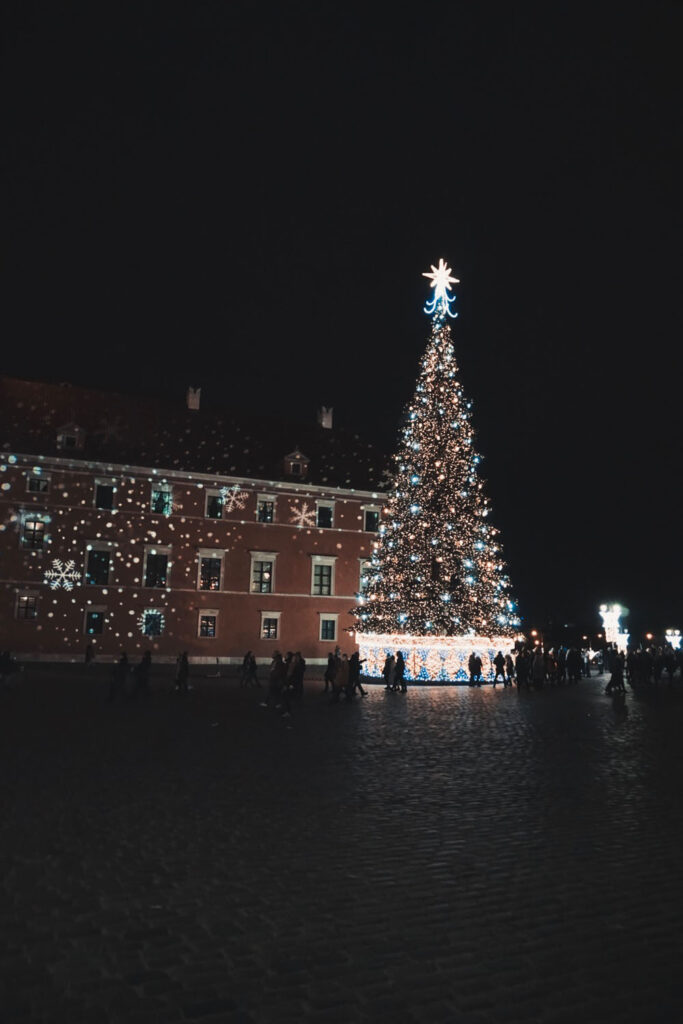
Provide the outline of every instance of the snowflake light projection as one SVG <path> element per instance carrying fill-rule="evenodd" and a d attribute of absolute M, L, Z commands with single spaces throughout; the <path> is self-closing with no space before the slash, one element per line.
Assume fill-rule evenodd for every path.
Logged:
<path fill-rule="evenodd" d="M 298 502 L 290 504 L 290 510 L 292 514 L 290 517 L 290 522 L 296 524 L 299 528 L 310 527 L 316 526 L 316 511 L 314 507 L 309 508 L 308 503 L 303 501 L 300 505 Z"/>
<path fill-rule="evenodd" d="M 241 510 L 245 507 L 248 497 L 248 492 L 241 490 L 237 484 L 230 487 L 226 486 L 220 489 L 220 496 L 223 510 L 227 512 L 231 512 L 236 509 Z"/>
<path fill-rule="evenodd" d="M 59 559 L 54 559 L 52 562 L 52 568 L 45 571 L 44 576 L 44 582 L 50 586 L 50 589 L 55 590 L 62 588 L 68 591 L 72 590 L 81 577 L 81 573 L 75 569 L 75 561 L 69 560 L 64 563 Z"/>

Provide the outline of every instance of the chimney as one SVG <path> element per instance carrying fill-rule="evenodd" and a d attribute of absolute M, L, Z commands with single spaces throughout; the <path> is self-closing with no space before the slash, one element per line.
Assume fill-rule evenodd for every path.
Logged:
<path fill-rule="evenodd" d="M 194 388 L 196 387 L 189 386 L 187 392 L 186 400 L 187 402 L 187 408 L 191 410 L 199 410 L 200 406 L 201 387 Z"/>
<path fill-rule="evenodd" d="M 318 409 L 317 416 L 317 421 L 319 425 L 325 429 L 332 429 L 333 423 L 333 407 L 328 407 L 322 406 Z"/>

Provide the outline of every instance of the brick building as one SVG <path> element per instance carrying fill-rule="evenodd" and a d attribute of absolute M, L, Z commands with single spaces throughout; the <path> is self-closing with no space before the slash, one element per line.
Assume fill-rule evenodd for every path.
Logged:
<path fill-rule="evenodd" d="M 0 379 L 0 645 L 25 658 L 81 658 L 87 641 L 101 654 L 114 658 L 123 648 L 132 657 L 149 648 L 155 660 L 174 659 L 180 649 L 196 660 L 237 662 L 249 648 L 263 661 L 275 650 L 300 650 L 309 661 L 322 663 L 336 643 L 349 652 L 355 647 L 347 631 L 363 562 L 370 557 L 381 510 L 383 458 L 359 437 L 333 429 L 331 410 L 321 409 L 317 424 L 294 424 L 275 418 L 237 416 L 200 410 L 200 392 L 189 389 L 186 405 L 5 378 Z"/>

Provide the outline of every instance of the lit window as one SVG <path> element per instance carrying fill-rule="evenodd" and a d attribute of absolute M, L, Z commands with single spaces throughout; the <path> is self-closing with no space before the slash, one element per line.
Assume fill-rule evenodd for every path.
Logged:
<path fill-rule="evenodd" d="M 273 561 L 257 560 L 252 561 L 252 572 L 251 591 L 255 593 L 268 593 L 272 592 L 273 576 Z"/>
<path fill-rule="evenodd" d="M 23 522 L 22 541 L 22 546 L 26 548 L 35 549 L 42 549 L 44 544 L 45 536 L 45 522 L 35 519 L 28 519 Z"/>
<path fill-rule="evenodd" d="M 37 618 L 37 596 L 33 595 L 18 595 L 16 606 L 16 619 L 33 619 Z"/>
<path fill-rule="evenodd" d="M 279 625 L 279 614 L 275 615 L 271 614 L 262 614 L 261 627 L 261 639 L 275 640 L 278 639 Z"/>
<path fill-rule="evenodd" d="M 208 614 L 202 613 L 199 618 L 199 634 L 200 638 L 215 638 L 216 636 L 217 613 Z"/>
<path fill-rule="evenodd" d="M 220 590 L 221 580 L 222 559 L 220 555 L 212 555 L 200 556 L 199 579 L 198 589 L 215 591 Z"/>
<path fill-rule="evenodd" d="M 264 523 L 272 523 L 274 520 L 274 501 L 269 499 L 258 499 L 257 504 L 257 521 Z"/>
<path fill-rule="evenodd" d="M 172 511 L 172 488 L 168 485 L 163 484 L 159 485 L 152 485 L 151 498 L 151 511 L 155 513 L 170 516 Z"/>

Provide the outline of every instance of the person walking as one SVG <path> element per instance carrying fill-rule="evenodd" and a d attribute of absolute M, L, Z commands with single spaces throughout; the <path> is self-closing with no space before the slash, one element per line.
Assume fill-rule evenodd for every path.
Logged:
<path fill-rule="evenodd" d="M 511 652 L 505 655 L 505 686 L 512 686 L 515 674 L 514 664 Z"/>
<path fill-rule="evenodd" d="M 390 691 L 395 689 L 395 658 L 392 653 L 388 653 L 385 660 L 382 673 L 385 683 L 385 689 Z"/>
<path fill-rule="evenodd" d="M 494 670 L 494 675 L 493 686 L 496 686 L 499 676 L 501 677 L 504 684 L 505 684 L 505 659 L 500 649 L 493 660 Z"/>
<path fill-rule="evenodd" d="M 272 705 L 277 709 L 282 709 L 282 717 L 290 717 L 291 711 L 288 695 L 286 690 L 287 668 L 280 652 L 276 649 L 273 653 L 269 674 L 268 694 L 266 700 L 261 702 L 261 706 L 266 708 Z"/>
<path fill-rule="evenodd" d="M 360 677 L 361 673 L 361 666 L 367 659 L 360 660 L 359 651 L 354 651 L 349 660 L 349 677 L 352 694 L 358 689 L 362 697 L 367 696 L 367 691 L 363 689 Z"/>
<path fill-rule="evenodd" d="M 402 652 L 400 650 L 396 652 L 395 659 L 395 689 L 403 693 L 407 693 L 407 682 L 405 676 L 406 667 Z"/>
<path fill-rule="evenodd" d="M 544 653 L 540 646 L 536 648 L 531 667 L 531 677 L 532 685 L 536 688 L 542 688 L 544 684 L 546 673 L 546 667 Z"/>

